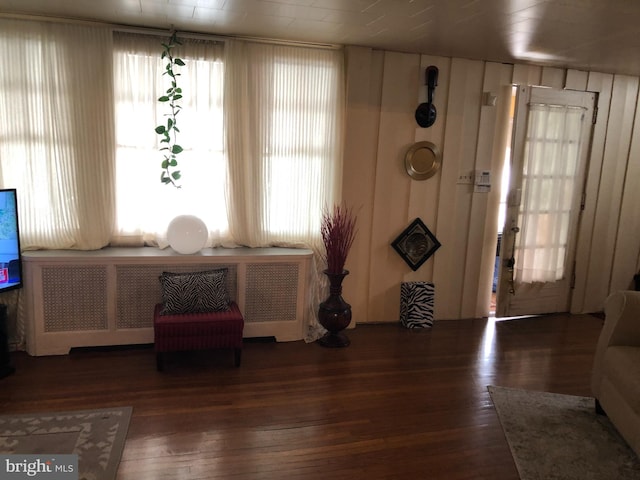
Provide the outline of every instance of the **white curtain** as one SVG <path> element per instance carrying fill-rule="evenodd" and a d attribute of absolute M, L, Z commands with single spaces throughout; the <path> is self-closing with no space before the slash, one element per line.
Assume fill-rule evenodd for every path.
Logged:
<path fill-rule="evenodd" d="M 223 128 L 222 103 L 224 66 L 222 60 L 223 47 L 221 43 L 186 39 L 180 39 L 183 45 L 174 50 L 175 55 L 184 60 L 186 66 L 177 68 L 177 84 L 183 90 L 182 109 L 176 117 L 180 132 L 176 140 L 185 149 L 178 157 L 178 168 L 181 172 L 180 188 L 162 184 L 160 179 L 163 154 L 159 151 L 161 137 L 154 131 L 157 125 L 166 124 L 167 103 L 157 102 L 171 85 L 171 77 L 164 75 L 166 61 L 160 58 L 163 49 L 161 43 L 168 42 L 169 38 L 115 32 L 114 37 L 114 63 L 117 155 L 116 160 L 116 185 L 117 189 L 116 228 L 112 244 L 138 245 L 147 244 L 166 246 L 166 229 L 171 220 L 181 214 L 196 215 L 206 223 L 210 233 L 208 246 L 219 245 L 228 235 L 227 207 L 225 198 L 226 178 L 226 163 L 223 153 Z"/>
<path fill-rule="evenodd" d="M 112 75 L 111 53 L 112 38 L 110 29 L 50 23 L 0 19 L 0 99 L 0 181 L 3 187 L 17 188 L 22 250 L 42 248 L 63 249 L 96 249 L 108 245 L 113 226 L 114 182 L 114 151 Z"/>
<path fill-rule="evenodd" d="M 226 148 L 229 170 L 228 195 L 230 232 L 235 242 L 251 246 L 304 246 L 315 250 L 314 264 L 308 315 L 311 320 L 307 330 L 307 340 L 313 340 L 321 334 L 317 321 L 317 307 L 322 298 L 323 276 L 319 273 L 323 268 L 318 255 L 322 248 L 320 225 L 323 209 L 339 201 L 341 195 L 343 98 L 343 57 L 341 51 L 266 44 L 230 40 L 225 43 L 225 85 L 224 104 Z"/>
<path fill-rule="evenodd" d="M 553 282 L 562 279 L 565 274 L 565 258 L 568 246 L 572 200 L 579 188 L 579 157 L 584 109 L 576 107 L 530 104 L 529 109 L 528 127 L 524 158 L 522 197 L 519 215 L 519 231 L 515 252 L 515 278 L 518 283 Z"/>
<path fill-rule="evenodd" d="M 237 242 L 252 246 L 304 243 L 315 247 L 320 240 L 320 221 L 322 209 L 336 201 L 340 194 L 341 171 L 343 95 L 342 53 L 338 51 L 235 41 L 225 43 L 225 84 L 224 109 L 229 172 L 230 230 Z"/>

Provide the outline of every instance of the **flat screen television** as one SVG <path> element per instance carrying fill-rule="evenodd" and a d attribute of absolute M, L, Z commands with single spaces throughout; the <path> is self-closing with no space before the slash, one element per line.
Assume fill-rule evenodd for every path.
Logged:
<path fill-rule="evenodd" d="M 22 270 L 22 260 L 20 244 L 17 200 L 16 189 L 0 189 L 0 292 L 20 288 L 23 286 Z"/>

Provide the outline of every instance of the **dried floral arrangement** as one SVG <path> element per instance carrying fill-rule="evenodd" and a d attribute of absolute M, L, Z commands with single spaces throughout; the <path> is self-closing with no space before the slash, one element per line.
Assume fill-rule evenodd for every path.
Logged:
<path fill-rule="evenodd" d="M 348 208 L 343 205 L 334 205 L 333 209 L 325 209 L 323 213 L 321 224 L 321 232 L 325 250 L 324 259 L 327 266 L 327 272 L 332 273 L 342 273 L 343 271 L 347 256 L 355 238 L 356 232 L 356 222 L 357 218 L 353 213 L 352 209 Z"/>

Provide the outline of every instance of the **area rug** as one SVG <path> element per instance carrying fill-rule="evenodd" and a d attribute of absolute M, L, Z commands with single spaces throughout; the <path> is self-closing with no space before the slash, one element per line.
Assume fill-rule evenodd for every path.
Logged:
<path fill-rule="evenodd" d="M 79 480 L 115 480 L 120 461 L 132 412 L 132 407 L 92 410 L 0 416 L 0 453 L 7 454 L 78 454 Z"/>
<path fill-rule="evenodd" d="M 640 480 L 640 460 L 618 433 L 606 416 L 596 415 L 593 398 L 488 386 L 488 389 L 502 426 L 521 479 L 526 480 L 588 480 Z"/>

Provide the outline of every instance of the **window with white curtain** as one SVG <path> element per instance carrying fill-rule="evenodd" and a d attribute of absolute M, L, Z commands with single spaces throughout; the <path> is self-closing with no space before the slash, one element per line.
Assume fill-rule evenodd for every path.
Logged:
<path fill-rule="evenodd" d="M 126 243 L 153 242 L 165 233 L 168 224 L 176 215 L 187 214 L 195 215 L 205 221 L 215 244 L 216 238 L 228 230 L 227 209 L 225 198 L 226 170 L 223 148 L 223 113 L 222 109 L 223 79 L 222 44 L 215 42 L 181 39 L 182 44 L 173 54 L 183 59 L 186 65 L 178 68 L 177 84 L 183 90 L 182 109 L 177 117 L 179 128 L 177 142 L 185 149 L 178 157 L 178 168 L 182 173 L 178 188 L 160 183 L 162 154 L 159 150 L 159 135 L 154 131 L 157 125 L 166 124 L 168 104 L 157 101 L 171 85 L 171 77 L 164 75 L 166 63 L 160 56 L 165 38 L 115 32 L 114 41 L 114 80 L 116 127 L 116 228 L 118 241 Z"/>
<path fill-rule="evenodd" d="M 111 30 L 106 28 L 90 28 L 83 26 L 0 19 L 0 64 L 5 65 L 0 71 L 0 178 L 3 186 L 17 188 L 22 249 L 49 248 L 97 249 L 108 243 L 112 228 L 113 183 L 112 170 L 113 147 L 112 80 L 111 62 L 104 62 L 111 54 Z"/>
<path fill-rule="evenodd" d="M 269 183 L 275 186 L 270 191 L 270 212 L 268 224 L 272 233 L 282 234 L 292 229 L 286 217 L 277 213 L 289 210 L 291 205 L 314 206 L 319 210 L 324 206 L 320 203 L 324 199 L 314 187 L 321 187 L 318 181 L 333 170 L 326 160 L 327 153 L 333 151 L 335 145 L 339 145 L 335 129 L 337 100 L 335 91 L 327 92 L 326 87 L 335 83 L 338 73 L 330 62 L 322 61 L 308 68 L 283 61 L 275 64 L 274 78 L 278 81 L 275 92 L 275 102 L 277 106 L 272 113 L 274 127 L 270 139 L 269 152 L 274 152 L 268 156 Z M 300 96 L 291 96 L 287 72 L 292 69 L 301 70 L 303 78 L 297 79 L 309 93 L 300 92 Z M 303 185 L 302 191 L 292 188 L 299 180 L 307 177 L 311 181 Z"/>
<path fill-rule="evenodd" d="M 177 142 L 185 149 L 179 156 L 180 189 L 160 183 L 162 155 L 155 127 L 165 122 L 166 104 L 156 101 L 169 87 L 161 45 L 167 38 L 113 31 L 109 28 L 37 21 L 0 20 L 1 63 L 12 67 L 0 71 L 0 179 L 3 186 L 18 188 L 23 248 L 65 248 L 89 250 L 111 245 L 161 244 L 170 221 L 179 214 L 194 214 L 203 219 L 211 232 L 208 245 L 297 245 L 315 248 L 320 245 L 319 224 L 323 208 L 339 200 L 342 166 L 342 119 L 344 107 L 343 54 L 341 50 L 229 40 L 219 41 L 179 37 L 184 44 L 176 51 L 186 65 L 180 68 L 179 86 L 184 90 Z"/>
<path fill-rule="evenodd" d="M 162 236 L 169 221 L 177 215 L 192 214 L 202 218 L 210 230 L 210 245 L 225 244 L 259 246 L 282 244 L 305 244 L 310 247 L 319 236 L 320 211 L 338 197 L 341 160 L 342 80 L 342 57 L 339 51 L 236 41 L 220 43 L 182 39 L 183 45 L 175 53 L 187 64 L 180 68 L 179 85 L 183 90 L 179 143 L 185 150 L 179 155 L 180 189 L 161 184 L 159 180 L 162 156 L 154 127 L 165 122 L 166 105 L 156 101 L 169 87 L 169 77 L 162 75 L 166 63 L 160 57 L 162 39 L 140 35 L 116 34 L 114 56 L 117 147 L 116 162 L 117 209 L 116 223 L 118 239 L 152 242 Z"/>
<path fill-rule="evenodd" d="M 319 240 L 321 211 L 338 198 L 342 160 L 343 73 L 341 51 L 230 41 L 225 44 L 226 71 L 225 100 L 225 123 L 229 126 L 226 142 L 230 173 L 230 200 L 233 206 L 230 225 L 235 238 L 241 238 L 247 245 L 286 244 L 304 241 L 309 244 Z"/>

